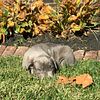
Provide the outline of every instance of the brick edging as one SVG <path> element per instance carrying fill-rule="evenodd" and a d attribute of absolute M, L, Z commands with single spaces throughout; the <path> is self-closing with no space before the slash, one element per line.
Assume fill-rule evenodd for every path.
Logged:
<path fill-rule="evenodd" d="M 0 56 L 4 56 L 2 57 L 9 56 L 23 56 L 25 52 L 30 48 L 26 46 L 17 46 L 19 47 L 13 46 L 9 46 L 1 45 L 0 48 Z M 100 61 L 100 50 L 93 50 L 89 51 L 81 50 L 77 50 L 75 51 L 74 52 L 74 53 L 76 60 L 88 60 L 88 59 Z"/>

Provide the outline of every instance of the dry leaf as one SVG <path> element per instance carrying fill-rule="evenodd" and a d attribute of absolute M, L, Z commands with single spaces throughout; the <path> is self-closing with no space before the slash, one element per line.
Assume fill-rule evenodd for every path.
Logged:
<path fill-rule="evenodd" d="M 64 76 L 59 76 L 59 78 L 57 82 L 58 83 L 62 84 L 66 84 L 69 83 L 68 78 Z"/>
<path fill-rule="evenodd" d="M 84 75 L 76 76 L 76 84 L 82 84 L 83 89 L 84 88 L 92 84 L 93 82 L 92 77 L 88 74 L 82 74 Z"/>
<path fill-rule="evenodd" d="M 69 83 L 73 84 L 74 83 L 80 85 L 82 84 L 82 87 L 85 88 L 92 84 L 93 82 L 92 77 L 88 74 L 84 74 L 74 77 L 72 77 L 68 78 L 64 76 L 59 76 L 59 78 L 57 82 L 57 83 L 64 84 L 68 84 Z"/>

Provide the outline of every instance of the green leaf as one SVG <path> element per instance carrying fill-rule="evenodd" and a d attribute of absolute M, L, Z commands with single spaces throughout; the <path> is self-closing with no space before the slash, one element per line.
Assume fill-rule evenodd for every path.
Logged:
<path fill-rule="evenodd" d="M 31 32 L 31 29 L 27 30 L 25 31 L 29 33 Z"/>
<path fill-rule="evenodd" d="M 86 26 L 86 23 L 82 22 L 81 20 L 80 23 L 80 27 L 83 28 Z"/>
<path fill-rule="evenodd" d="M 16 25 L 15 33 L 19 33 L 20 31 L 20 25 Z"/>
<path fill-rule="evenodd" d="M 29 20 L 28 24 L 31 28 L 32 24 L 32 22 L 33 21 Z"/>
<path fill-rule="evenodd" d="M 1 35 L 2 33 L 5 34 L 6 32 L 6 28 L 2 28 L 0 29 Z"/>
<path fill-rule="evenodd" d="M 56 0 L 54 1 L 58 4 L 60 4 L 60 0 Z"/>
<path fill-rule="evenodd" d="M 76 3 L 78 5 L 80 5 L 81 1 L 82 0 L 77 0 Z"/>
<path fill-rule="evenodd" d="M 8 10 L 4 10 L 3 14 L 4 16 L 8 16 L 9 11 Z"/>

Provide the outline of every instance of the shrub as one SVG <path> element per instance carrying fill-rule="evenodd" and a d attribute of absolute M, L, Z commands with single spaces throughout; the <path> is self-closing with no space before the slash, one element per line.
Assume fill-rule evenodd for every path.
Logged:
<path fill-rule="evenodd" d="M 97 3 L 93 1 L 95 0 L 82 0 L 82 3 L 81 0 L 65 0 L 59 1 L 61 0 L 56 0 L 56 1 L 58 5 L 58 11 L 56 11 L 50 6 L 44 3 L 43 0 L 37 0 L 33 2 L 30 2 L 30 0 L 5 0 L 8 2 L 3 3 L 3 1 L 4 0 L 0 1 L 0 38 L 4 37 L 3 38 L 3 42 L 5 42 L 5 35 L 11 35 L 15 33 L 18 33 L 24 35 L 31 36 L 35 36 L 40 35 L 45 33 L 50 32 L 59 37 L 67 38 L 71 33 L 82 32 L 86 31 L 88 29 L 97 25 L 98 24 L 92 21 L 93 17 L 94 16 L 95 16 L 99 8 L 99 7 L 94 5 Z"/>
<path fill-rule="evenodd" d="M 51 14 L 56 11 L 51 7 L 47 5 L 41 0 L 37 0 L 31 3 L 30 2 L 29 0 L 15 0 L 12 5 L 8 4 L 3 4 L 1 1 L 0 3 L 2 7 L 2 9 L 0 9 L 0 18 L 1 16 L 0 25 L 1 30 L 0 33 L 2 34 L 6 34 L 4 35 L 11 33 L 9 34 L 17 33 L 30 35 L 31 34 L 33 36 L 42 34 L 48 31 L 50 31 L 50 29 L 53 25 L 55 23 L 51 20 L 53 20 L 53 16 Z"/>
<path fill-rule="evenodd" d="M 97 3 L 100 3 L 96 0 L 62 0 L 60 3 L 60 0 L 56 0 L 57 3 L 59 8 L 59 14 L 63 15 L 62 16 L 60 19 L 59 18 L 55 24 L 56 27 L 53 29 L 57 28 L 55 29 L 58 30 L 57 32 L 59 33 L 59 28 L 60 30 L 60 35 L 61 37 L 65 37 L 66 38 L 69 34 L 74 33 L 78 32 L 77 33 L 81 32 L 79 33 L 84 33 L 85 31 L 98 25 L 99 23 L 93 21 L 94 16 L 96 16 L 96 14 L 100 12 L 99 6 L 100 4 Z"/>

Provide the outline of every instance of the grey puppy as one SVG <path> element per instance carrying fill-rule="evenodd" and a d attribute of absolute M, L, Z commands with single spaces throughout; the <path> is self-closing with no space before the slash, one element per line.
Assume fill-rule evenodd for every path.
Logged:
<path fill-rule="evenodd" d="M 74 56 L 73 51 L 69 46 L 65 45 L 50 43 L 39 43 L 41 44 L 37 44 L 33 46 L 29 49 L 28 50 L 24 55 L 22 64 L 23 68 L 24 68 L 30 72 L 31 74 L 35 74 L 40 77 L 42 78 L 46 76 L 50 76 L 50 77 L 54 75 L 59 68 L 60 66 L 69 65 L 71 66 L 74 65 L 75 61 L 75 57 Z"/>

